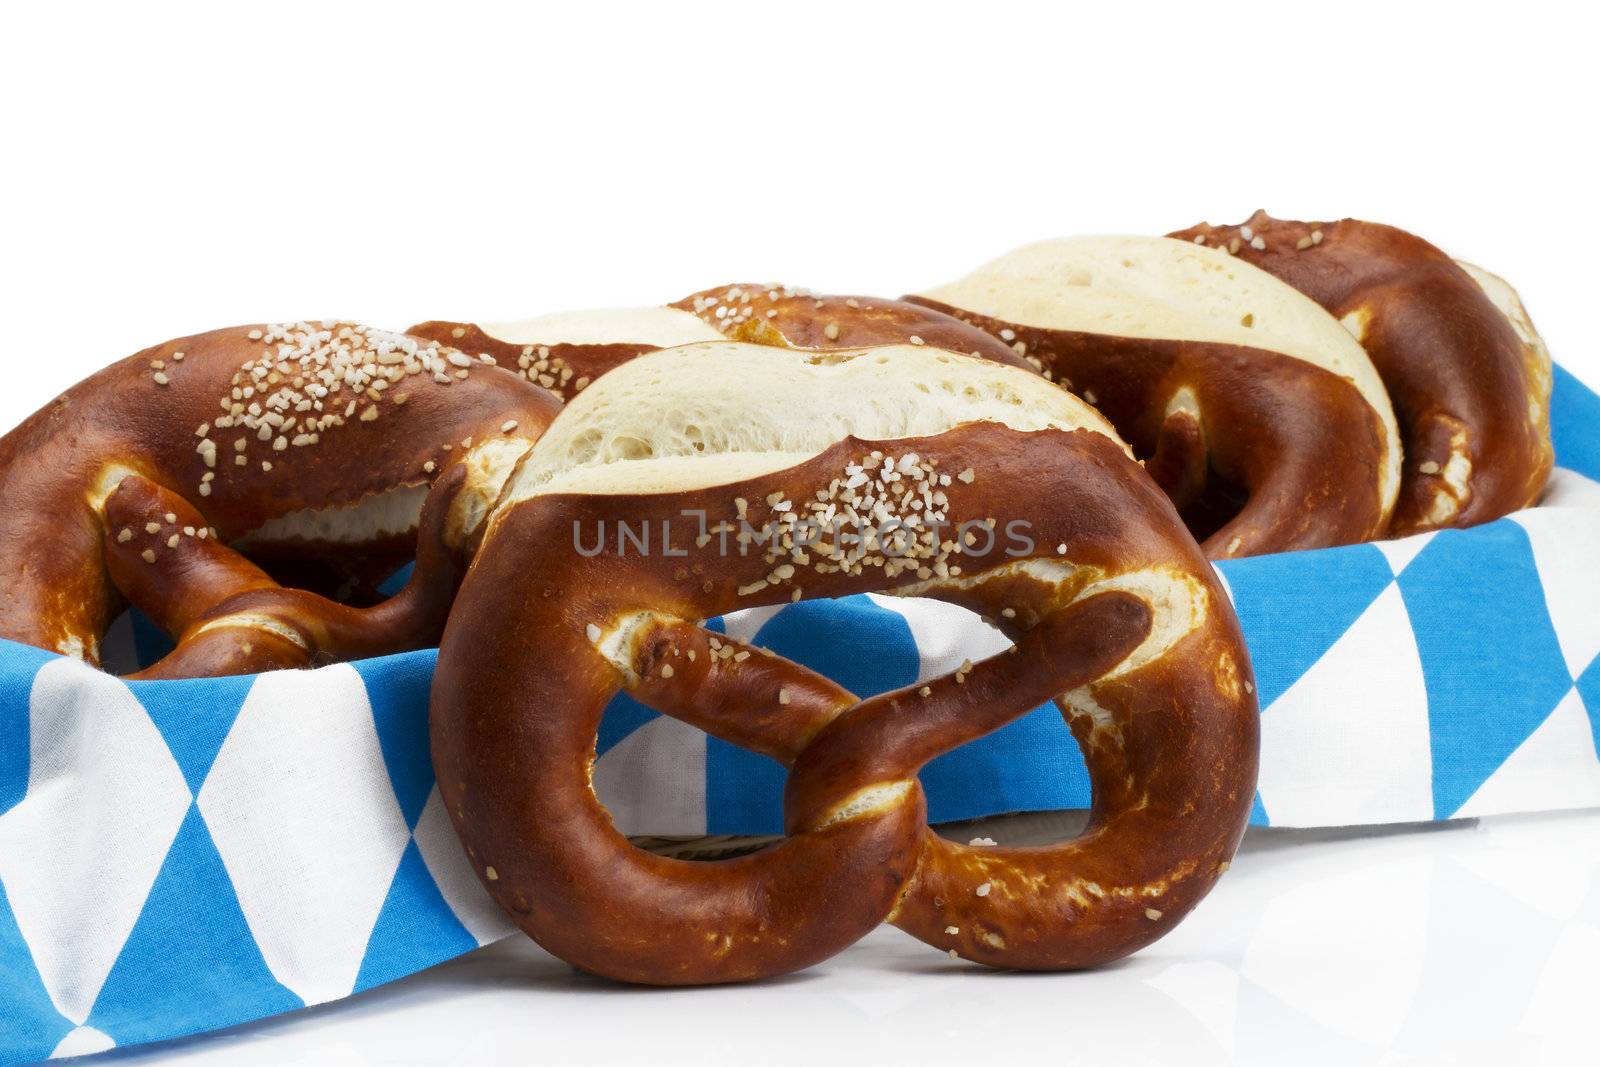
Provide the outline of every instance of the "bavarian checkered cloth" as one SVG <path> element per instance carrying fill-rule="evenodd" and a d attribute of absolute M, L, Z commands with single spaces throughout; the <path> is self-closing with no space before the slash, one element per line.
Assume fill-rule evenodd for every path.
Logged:
<path fill-rule="evenodd" d="M 209 1030 L 340 997 L 413 973 L 510 932 L 467 868 L 434 788 L 426 738 L 426 698 L 434 654 L 423 652 L 308 671 L 211 680 L 130 684 L 63 658 L 0 641 L 0 1064 L 80 1053 Z M 1263 711 L 1263 756 L 1255 823 L 1306 826 L 1409 821 L 1600 805 L 1600 399 L 1559 371 L 1553 406 L 1559 470 L 1544 505 L 1480 528 L 1380 544 L 1239 560 L 1221 566 L 1251 648 Z M 767 833 L 779 830 L 781 768 L 619 697 L 602 726 L 595 784 L 625 832 L 646 834 Z M 999 636 L 961 611 L 936 603 L 864 596 L 740 613 L 721 622 L 727 631 L 825 672 L 863 696 L 912 683 L 999 649 Z M 931 764 L 923 774 L 933 820 L 1087 805 L 1089 785 L 1061 716 L 1049 707 Z"/>

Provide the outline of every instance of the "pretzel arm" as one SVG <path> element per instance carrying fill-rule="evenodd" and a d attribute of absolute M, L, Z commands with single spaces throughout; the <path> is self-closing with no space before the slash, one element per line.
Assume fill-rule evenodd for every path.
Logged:
<path fill-rule="evenodd" d="M 1126 593 L 1108 591 L 1060 609 L 1021 636 L 1012 647 L 965 669 L 863 701 L 824 729 L 797 760 L 786 791 L 786 833 L 795 834 L 831 821 L 849 783 L 891 783 L 912 777 L 928 760 L 1005 725 L 1055 696 L 1094 681 L 1128 657 L 1150 632 L 1151 611 L 1141 600 Z"/>
<path fill-rule="evenodd" d="M 838 713 L 855 704 L 858 698 L 829 679 L 764 649 L 738 642 L 685 621 L 652 615 L 633 636 L 631 661 L 623 669 L 626 691 L 643 704 L 747 750 L 762 753 L 787 766 Z"/>
<path fill-rule="evenodd" d="M 312 652 L 302 632 L 271 617 L 240 614 L 224 617 L 213 624 L 197 627 L 168 654 L 144 669 L 124 676 L 131 680 L 179 679 L 260 673 L 271 670 L 294 669 L 310 666 Z"/>
<path fill-rule="evenodd" d="M 169 634 L 179 637 L 226 600 L 244 593 L 277 587 L 277 583 L 253 563 L 218 539 L 203 516 L 182 496 L 141 476 L 129 475 L 106 497 L 104 549 L 109 576 L 128 601 Z"/>

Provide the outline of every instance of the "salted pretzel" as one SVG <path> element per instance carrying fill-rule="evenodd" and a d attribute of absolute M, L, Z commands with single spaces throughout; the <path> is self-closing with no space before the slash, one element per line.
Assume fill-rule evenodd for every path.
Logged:
<path fill-rule="evenodd" d="M 1366 348 L 1392 400 L 1402 431 L 1406 461 L 1390 535 L 1401 536 L 1438 528 L 1476 525 L 1538 502 L 1553 463 L 1549 424 L 1551 358 L 1514 290 L 1500 278 L 1470 264 L 1455 260 L 1422 238 L 1390 226 L 1353 219 L 1325 222 L 1278 221 L 1260 211 L 1238 226 L 1197 225 L 1172 236 L 1222 248 L 1293 286 L 1334 314 Z"/>
<path fill-rule="evenodd" d="M 513 323 L 479 324 L 434 320 L 411 327 L 411 334 L 492 354 L 499 364 L 568 400 L 606 372 L 642 354 L 687 343 L 728 340 L 823 351 L 902 343 L 940 347 L 1022 367 L 1035 366 L 1009 345 L 946 314 L 902 301 L 862 296 L 825 296 L 789 286 L 745 283 L 703 290 L 665 307 L 606 309 L 559 313 Z"/>
<path fill-rule="evenodd" d="M 1134 951 L 1172 929 L 1229 865 L 1255 795 L 1257 711 L 1248 658 L 1225 592 L 1165 497 L 1096 412 L 1032 373 L 922 346 L 817 353 L 724 343 L 686 346 L 639 357 L 577 396 L 504 482 L 442 641 L 431 702 L 432 752 L 442 797 L 481 882 L 509 916 L 546 949 L 582 968 L 632 982 L 672 985 L 751 980 L 823 961 L 887 919 L 941 950 L 996 967 L 1055 969 L 1093 966 Z M 591 786 L 601 712 L 617 692 L 789 766 L 783 841 L 751 855 L 705 863 L 676 860 L 636 849 L 614 826 Z M 868 701 L 783 658 L 706 630 L 703 620 L 729 611 L 870 591 L 938 598 L 977 610 L 1016 642 L 1006 653 Z M 930 759 L 1014 719 L 1055 696 L 1083 750 L 1094 785 L 1093 820 L 1081 838 L 1041 849 L 951 844 L 930 831 L 916 771 Z"/>
<path fill-rule="evenodd" d="M 1104 412 L 1179 508 L 1211 559 L 1330 546 L 1372 539 L 1387 530 L 1399 485 L 1400 448 L 1392 410 L 1379 378 L 1361 347 L 1316 303 L 1269 275 L 1217 249 L 1164 238 L 1086 237 L 1042 242 L 1015 250 L 955 282 L 906 298 L 979 326 L 1039 361 L 1055 381 Z"/>
<path fill-rule="evenodd" d="M 462 488 L 468 473 L 508 450 L 523 451 L 560 407 L 553 396 L 451 347 L 353 324 L 329 322 L 242 326 L 172 340 L 126 358 L 70 389 L 0 440 L 0 485 L 15 504 L 0 515 L 0 568 L 10 577 L 0 607 L 0 636 L 99 663 L 101 636 L 125 602 L 131 602 L 176 639 L 176 649 L 139 676 L 164 677 L 242 673 L 422 647 L 437 639 L 486 503 Z M 392 569 L 416 554 L 417 568 L 402 591 L 382 603 L 359 607 L 281 584 L 256 561 L 317 557 L 348 565 L 351 572 Z"/>

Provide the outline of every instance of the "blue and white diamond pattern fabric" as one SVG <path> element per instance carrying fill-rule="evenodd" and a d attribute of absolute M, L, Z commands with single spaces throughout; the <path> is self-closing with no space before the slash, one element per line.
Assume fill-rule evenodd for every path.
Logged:
<path fill-rule="evenodd" d="M 39 669 L 32 687 L 29 710 L 30 783 L 26 798 L 0 821 L 0 877 L 17 931 L 31 949 L 38 980 L 59 1017 L 63 1037 L 75 1027 L 84 1027 L 139 918 L 193 799 L 182 773 L 153 722 L 129 690 L 114 678 L 68 659 L 52 659 Z"/>
<path fill-rule="evenodd" d="M 434 784 L 427 743 L 427 697 L 435 653 L 420 652 L 309 671 L 178 682 L 127 682 L 41 651 L 0 642 L 0 1065 L 83 1053 L 205 1031 L 348 995 L 421 970 L 511 932 L 465 860 Z M 1264 719 L 1257 824 L 1312 826 L 1399 822 L 1600 805 L 1600 400 L 1559 369 L 1552 407 L 1559 469 L 1543 505 L 1489 525 L 1393 542 L 1225 562 L 1220 569 L 1251 649 Z M 775 833 L 781 826 L 782 768 L 619 697 L 601 725 L 594 784 L 624 832 L 654 835 Z M 826 673 L 862 696 L 916 683 L 1001 648 L 1001 636 L 970 614 L 943 603 L 870 595 L 743 612 L 710 624 Z M 1047 706 L 925 768 L 930 815 L 938 821 L 1087 805 L 1090 793 L 1081 758 L 1058 712 Z M 116 627 L 134 646 L 115 662 L 126 667 L 160 653 L 159 637 L 137 619 Z"/>
<path fill-rule="evenodd" d="M 1426 820 L 1433 817 L 1426 686 L 1406 607 L 1385 556 L 1370 545 L 1351 550 L 1276 556 L 1267 566 L 1224 568 L 1249 644 L 1273 643 L 1273 653 L 1257 664 L 1258 694 L 1263 710 L 1259 790 L 1266 813 L 1278 825 L 1307 826 Z"/>
<path fill-rule="evenodd" d="M 129 684 L 73 661 L 9 645 L 0 661 L 0 1027 L 0 1063 L 24 1062 L 205 1031 L 344 996 L 409 974 L 503 936 L 512 929 L 479 887 L 441 807 L 426 754 L 426 697 L 432 653 L 248 678 Z"/>

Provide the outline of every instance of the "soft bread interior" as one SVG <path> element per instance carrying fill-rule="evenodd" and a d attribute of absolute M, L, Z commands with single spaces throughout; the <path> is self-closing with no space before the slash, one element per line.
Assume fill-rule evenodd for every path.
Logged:
<path fill-rule="evenodd" d="M 665 347 L 722 339 L 720 332 L 690 312 L 668 307 L 642 307 L 586 310 L 561 312 L 509 323 L 480 324 L 479 328 L 495 339 L 512 344 L 638 344 Z"/>
<path fill-rule="evenodd" d="M 386 491 L 369 495 L 349 506 L 302 509 L 272 518 L 240 538 L 236 544 L 243 548 L 283 543 L 305 542 L 358 545 L 409 534 L 417 528 L 421 511 L 428 492 L 428 485 L 401 485 Z"/>
<path fill-rule="evenodd" d="M 1359 342 L 1319 305 L 1282 281 L 1220 249 L 1164 237 L 1130 236 L 1086 236 L 1045 241 L 1024 246 L 984 265 L 958 281 L 923 292 L 922 296 L 980 315 L 1035 328 L 1150 339 L 1198 341 L 1239 345 L 1284 353 L 1334 373 L 1352 382 L 1381 418 L 1389 449 L 1381 489 L 1386 506 L 1393 503 L 1399 485 L 1400 445 L 1392 407 L 1377 372 Z"/>
<path fill-rule="evenodd" d="M 1521 340 L 1526 344 L 1536 347 L 1548 360 L 1549 356 L 1547 347 L 1536 331 L 1515 289 L 1501 277 L 1467 261 L 1456 259 L 1455 263 L 1472 278 L 1494 306 L 1511 324 Z"/>
<path fill-rule="evenodd" d="M 850 435 L 874 441 L 939 434 L 962 423 L 989 421 L 1025 431 L 1048 428 L 1087 429 L 1120 440 L 1098 411 L 1028 371 L 924 346 L 908 345 L 819 353 L 723 341 L 672 348 L 642 356 L 601 377 L 567 405 L 509 479 L 500 506 L 543 494 L 566 492 L 607 494 L 681 491 L 729 483 L 794 466 Z"/>
<path fill-rule="evenodd" d="M 1545 342 L 1536 330 L 1519 296 L 1513 287 L 1501 277 L 1466 261 L 1456 260 L 1457 264 L 1474 280 L 1499 312 L 1507 319 L 1523 346 L 1529 393 L 1528 399 L 1530 423 L 1541 426 L 1548 420 L 1548 403 L 1552 387 L 1552 356 Z"/>

